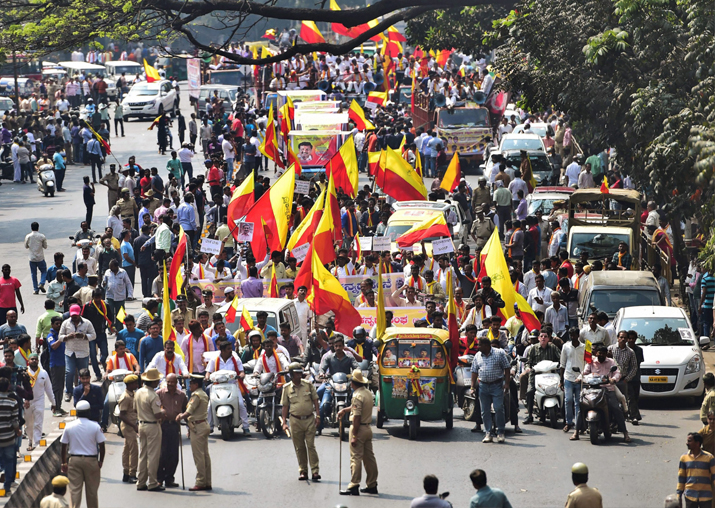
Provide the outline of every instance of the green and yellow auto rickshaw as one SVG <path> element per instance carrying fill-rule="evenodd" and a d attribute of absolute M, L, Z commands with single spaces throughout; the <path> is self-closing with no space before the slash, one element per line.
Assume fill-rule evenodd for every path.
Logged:
<path fill-rule="evenodd" d="M 379 373 L 380 379 L 376 402 L 378 408 L 377 427 L 382 428 L 386 419 L 403 419 L 403 424 L 408 430 L 409 440 L 415 439 L 421 421 L 445 421 L 447 429 L 453 428 L 453 403 L 449 367 L 448 332 L 444 330 L 424 328 L 395 327 L 387 329 L 379 342 Z"/>

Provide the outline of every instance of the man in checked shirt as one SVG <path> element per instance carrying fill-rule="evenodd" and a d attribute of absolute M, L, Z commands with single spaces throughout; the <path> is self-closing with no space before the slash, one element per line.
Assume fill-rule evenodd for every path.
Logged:
<path fill-rule="evenodd" d="M 479 352 L 475 355 L 472 365 L 471 388 L 473 393 L 475 392 L 479 381 L 479 396 L 485 432 L 484 443 L 492 443 L 492 437 L 491 433 L 492 427 L 491 407 L 493 403 L 496 418 L 497 434 L 497 441 L 502 444 L 505 440 L 505 415 L 503 410 L 504 396 L 505 391 L 509 389 L 511 364 L 505 350 L 492 348 L 490 339 L 485 336 L 479 338 Z"/>
<path fill-rule="evenodd" d="M 617 343 L 608 346 L 608 351 L 618 365 L 622 374 L 621 379 L 615 384 L 625 400 L 628 396 L 628 383 L 637 375 L 638 365 L 634 351 L 627 346 L 628 331 L 624 330 L 620 330 L 617 336 Z M 625 407 L 625 402 L 621 400 Z"/>

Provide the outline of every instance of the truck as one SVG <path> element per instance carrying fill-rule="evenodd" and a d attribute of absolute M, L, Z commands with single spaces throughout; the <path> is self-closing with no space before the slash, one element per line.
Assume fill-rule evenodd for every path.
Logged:
<path fill-rule="evenodd" d="M 635 190 L 611 189 L 607 192 L 601 192 L 599 188 L 591 189 L 578 189 L 572 193 L 568 202 L 568 217 L 562 227 L 568 231 L 567 249 L 571 260 L 576 262 L 583 251 L 587 251 L 589 260 L 599 260 L 605 263 L 611 262 L 620 242 L 625 242 L 633 261 L 630 269 L 640 270 L 641 266 L 640 246 L 641 212 L 641 194 Z"/>
<path fill-rule="evenodd" d="M 459 152 L 461 167 L 478 166 L 484 158 L 485 150 L 488 143 L 487 138 L 491 139 L 493 135 L 489 109 L 473 101 L 458 102 L 456 107 L 446 107 L 446 102 L 443 95 L 439 94 L 432 99 L 416 89 L 414 98 L 415 110 L 412 117 L 415 128 L 434 129 L 438 137 L 446 140 L 446 153 L 449 160 L 455 152 Z"/>

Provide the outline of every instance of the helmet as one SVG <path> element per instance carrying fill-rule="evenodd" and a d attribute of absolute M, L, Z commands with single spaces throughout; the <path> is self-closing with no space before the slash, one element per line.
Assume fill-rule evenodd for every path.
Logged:
<path fill-rule="evenodd" d="M 366 335 L 366 331 L 362 326 L 358 326 L 354 328 L 353 333 L 353 337 L 364 336 Z"/>

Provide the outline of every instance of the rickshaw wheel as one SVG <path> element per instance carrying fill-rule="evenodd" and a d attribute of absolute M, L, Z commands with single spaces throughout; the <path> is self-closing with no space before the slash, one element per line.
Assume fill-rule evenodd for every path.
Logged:
<path fill-rule="evenodd" d="M 417 433 L 419 426 L 419 420 L 417 416 L 408 417 L 408 434 L 409 440 L 415 440 L 417 437 Z"/>
<path fill-rule="evenodd" d="M 384 419 L 383 414 L 381 410 L 378 410 L 377 415 L 377 419 L 376 426 L 378 429 L 382 429 L 384 425 Z"/>
<path fill-rule="evenodd" d="M 450 431 L 453 427 L 454 422 L 453 421 L 453 409 L 451 406 L 445 417 L 446 427 Z"/>

